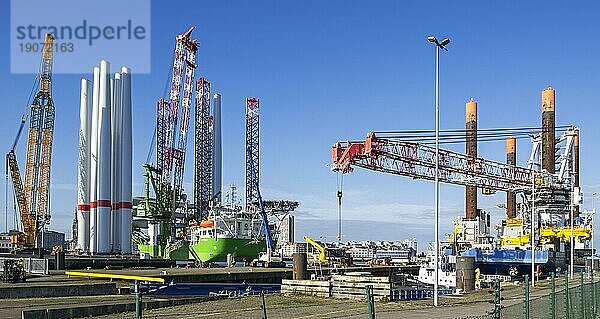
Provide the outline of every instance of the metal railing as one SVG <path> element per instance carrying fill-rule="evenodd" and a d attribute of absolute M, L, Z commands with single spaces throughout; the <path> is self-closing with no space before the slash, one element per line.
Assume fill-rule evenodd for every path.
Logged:
<path fill-rule="evenodd" d="M 25 258 L 19 259 L 22 260 L 24 265 L 24 269 L 26 273 L 34 274 L 47 275 L 49 274 L 49 259 Z M 0 258 L 0 271 L 4 272 L 4 260 L 9 259 L 16 259 L 14 258 Z"/>
<path fill-rule="evenodd" d="M 487 319 L 505 318 L 516 319 L 520 318 L 527 319 L 588 319 L 597 318 L 599 314 L 598 308 L 600 301 L 600 284 L 598 276 L 594 279 L 594 274 L 581 272 L 578 275 L 571 277 L 564 275 L 564 283 L 557 284 L 557 276 L 553 273 L 551 274 L 549 291 L 540 294 L 538 290 L 537 296 L 534 296 L 536 290 L 530 289 L 528 276 L 526 274 L 521 297 L 517 302 L 510 303 L 506 305 L 502 305 L 496 310 L 492 309 L 485 315 L 470 317 L 468 318 Z"/>

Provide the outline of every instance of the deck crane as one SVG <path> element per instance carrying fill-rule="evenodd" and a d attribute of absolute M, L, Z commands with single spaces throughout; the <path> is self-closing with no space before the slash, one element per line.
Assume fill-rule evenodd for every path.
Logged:
<path fill-rule="evenodd" d="M 324 264 L 328 262 L 328 257 L 326 249 L 321 245 L 313 240 L 309 237 L 308 236 L 304 236 L 304 240 L 309 244 L 319 251 L 319 257 L 315 260 L 319 263 Z"/>
<path fill-rule="evenodd" d="M 332 170 L 347 173 L 351 172 L 354 166 L 381 172 L 410 177 L 417 179 L 434 180 L 435 176 L 435 148 L 419 143 L 389 138 L 380 138 L 373 133 L 369 133 L 364 141 L 352 142 L 339 142 L 332 147 Z M 481 158 L 475 158 L 448 150 L 439 149 L 439 180 L 450 184 L 476 186 L 485 189 L 502 191 L 531 189 L 534 174 L 543 174 L 531 169 L 510 165 Z"/>
<path fill-rule="evenodd" d="M 191 27 L 184 33 L 177 36 L 172 69 L 172 75 L 169 101 L 162 98 L 158 101 L 157 110 L 156 166 L 149 164 L 144 164 L 146 185 L 145 198 L 136 209 L 137 216 L 149 219 L 159 224 L 159 233 L 157 242 L 153 243 L 151 238 L 151 245 L 164 248 L 169 242 L 174 242 L 177 234 L 175 227 L 175 212 L 183 200 L 182 185 L 191 107 L 193 96 L 194 72 L 197 67 L 196 56 L 198 45 L 197 40 L 189 38 L 195 27 Z M 156 200 L 150 200 L 150 184 L 156 196 Z"/>
<path fill-rule="evenodd" d="M 11 238 L 12 242 L 23 248 L 31 248 L 35 246 L 38 233 L 50 219 L 48 208 L 51 160 L 55 114 L 55 108 L 51 93 L 52 85 L 53 43 L 54 37 L 47 33 L 42 50 L 41 68 L 39 76 L 39 89 L 31 106 L 30 121 L 27 150 L 25 175 L 23 184 L 15 153 L 15 149 L 26 121 L 25 116 L 21 121 L 20 128 L 10 151 L 6 156 L 15 195 L 18 204 L 23 230 Z"/>
<path fill-rule="evenodd" d="M 474 157 L 448 150 L 439 149 L 439 180 L 449 184 L 478 187 L 489 193 L 496 191 L 511 191 L 530 196 L 524 202 L 526 206 L 531 201 L 532 186 L 535 185 L 536 193 L 551 191 L 564 196 L 567 200 L 561 197 L 547 199 L 536 196 L 536 211 L 544 214 L 544 206 L 568 208 L 568 197 L 574 186 L 572 177 L 567 173 L 573 164 L 573 137 L 579 129 L 571 126 L 557 142 L 565 144 L 559 159 L 561 169 L 556 174 L 535 170 L 533 164 L 540 155 L 540 137 L 533 137 L 534 145 L 527 168 Z M 332 148 L 332 170 L 343 174 L 352 172 L 355 167 L 418 179 L 435 180 L 435 148 L 423 144 L 395 138 L 380 137 L 371 131 L 364 141 L 338 142 Z M 570 226 L 541 224 L 540 242 L 552 242 L 557 238 L 564 237 L 564 232 L 571 230 Z M 591 229 L 573 227 L 578 241 L 583 242 L 591 238 Z M 529 233 L 519 239 L 519 243 L 529 243 Z"/>

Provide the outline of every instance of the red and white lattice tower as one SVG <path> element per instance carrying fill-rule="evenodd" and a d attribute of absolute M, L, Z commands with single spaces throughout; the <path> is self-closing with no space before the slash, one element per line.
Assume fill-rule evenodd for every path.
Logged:
<path fill-rule="evenodd" d="M 205 218 L 207 213 L 208 203 L 211 197 L 212 183 L 212 140 L 210 132 L 211 130 L 210 104 L 210 83 L 203 77 L 196 81 L 196 90 L 195 133 L 195 147 L 194 188 L 194 198 L 196 209 L 196 218 L 201 220 Z"/>
<path fill-rule="evenodd" d="M 157 166 L 161 171 L 161 185 L 172 185 L 173 195 L 173 207 L 179 198 L 183 177 L 187 139 L 187 133 L 189 128 L 190 112 L 192 99 L 194 72 L 196 68 L 196 54 L 198 47 L 198 42 L 190 37 L 195 27 L 191 27 L 186 33 L 177 36 L 172 73 L 171 88 L 168 102 L 164 99 L 158 100 L 157 115 Z"/>

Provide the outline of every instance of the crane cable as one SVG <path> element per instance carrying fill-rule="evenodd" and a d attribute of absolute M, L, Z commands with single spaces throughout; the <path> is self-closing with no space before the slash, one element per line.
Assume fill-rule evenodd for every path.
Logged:
<path fill-rule="evenodd" d="M 502 128 L 477 129 L 478 132 L 491 132 L 514 131 L 538 130 L 542 130 L 542 127 L 521 127 L 511 128 L 506 127 Z M 435 130 L 402 130 L 398 131 L 373 131 L 373 133 L 380 134 L 416 134 L 431 133 L 435 133 Z M 457 133 L 463 133 L 471 130 L 463 129 L 447 129 L 445 130 L 439 130 L 440 133 L 450 132 Z M 568 128 L 571 126 L 565 125 L 555 126 L 556 129 L 561 129 Z"/>
<path fill-rule="evenodd" d="M 21 118 L 21 122 L 15 138 L 11 147 L 10 152 L 14 152 L 17 146 L 25 124 L 29 116 L 30 112 L 31 101 L 36 88 L 39 82 L 41 76 L 42 68 L 42 62 L 40 62 L 37 73 L 34 79 L 33 83 L 27 102 L 24 107 Z M 8 232 L 8 204 L 9 190 L 8 192 L 9 184 L 9 166 L 8 159 L 6 159 L 5 166 L 5 231 Z M 13 201 L 14 222 L 13 227 L 16 228 L 18 224 L 17 219 L 16 206 L 14 200 Z"/>
<path fill-rule="evenodd" d="M 542 127 L 520 127 L 515 128 L 503 128 L 477 129 L 477 141 L 482 142 L 503 141 L 508 137 L 513 137 L 517 139 L 531 139 L 534 135 L 544 132 Z M 433 130 L 406 130 L 404 131 L 374 131 L 381 138 L 397 141 L 408 141 L 428 145 L 433 145 L 436 138 Z M 466 134 L 470 130 L 464 129 L 440 130 L 439 141 L 440 144 L 453 144 L 464 143 L 466 140 Z M 572 126 L 555 126 L 555 133 L 562 133 L 568 130 Z"/>
<path fill-rule="evenodd" d="M 337 238 L 338 242 L 342 242 L 342 207 L 343 185 L 343 179 L 344 175 L 343 172 L 338 171 L 338 173 L 336 176 L 337 189 L 338 207 L 338 234 Z"/>
<path fill-rule="evenodd" d="M 154 147 L 155 147 L 158 125 L 158 123 L 155 123 L 153 132 L 150 144 L 148 148 L 147 158 L 146 159 L 146 163 L 150 163 L 150 161 L 154 152 Z M 172 76 L 172 66 L 175 58 L 173 55 L 172 59 L 167 75 L 163 89 L 162 97 L 163 99 L 165 98 L 167 93 L 168 85 Z"/>

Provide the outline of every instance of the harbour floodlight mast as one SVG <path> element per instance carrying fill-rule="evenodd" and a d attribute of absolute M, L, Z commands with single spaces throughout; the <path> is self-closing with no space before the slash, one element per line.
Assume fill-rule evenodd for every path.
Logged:
<path fill-rule="evenodd" d="M 451 41 L 447 38 L 443 39 L 441 43 L 433 36 L 429 36 L 428 40 L 436 45 L 435 54 L 435 160 L 435 200 L 434 233 L 435 249 L 434 262 L 435 266 L 434 275 L 434 306 L 438 306 L 438 289 L 439 277 L 438 273 L 439 261 L 439 49 L 441 48 L 447 51 L 446 45 Z"/>

